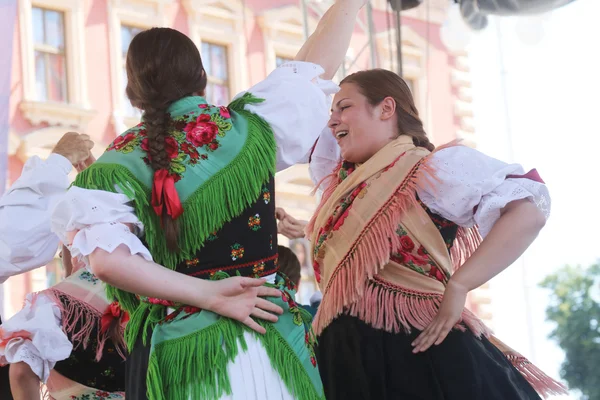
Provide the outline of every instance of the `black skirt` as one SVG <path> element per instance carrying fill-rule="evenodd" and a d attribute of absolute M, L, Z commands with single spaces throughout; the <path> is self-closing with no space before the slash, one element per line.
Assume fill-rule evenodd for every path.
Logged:
<path fill-rule="evenodd" d="M 419 333 L 415 330 L 410 334 L 394 334 L 375 329 L 354 317 L 343 315 L 333 321 L 320 335 L 317 356 L 327 400 L 349 399 L 356 400 L 518 400 L 541 399 L 532 387 L 497 348 L 486 339 L 478 339 L 469 331 L 464 332 L 453 330 L 440 346 L 434 346 L 423 353 L 413 354 L 411 343 Z"/>
<path fill-rule="evenodd" d="M 143 344 L 141 331 L 134 346 L 127 359 L 125 376 L 126 396 L 127 400 L 147 400 L 147 386 L 146 382 L 150 351 L 150 341 L 152 330 L 148 329 L 148 341 L 146 345 Z"/>

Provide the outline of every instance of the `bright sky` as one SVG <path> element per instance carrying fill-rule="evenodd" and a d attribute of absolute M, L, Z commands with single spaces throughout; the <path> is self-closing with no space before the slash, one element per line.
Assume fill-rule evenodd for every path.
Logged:
<path fill-rule="evenodd" d="M 557 377 L 563 353 L 547 336 L 553 325 L 545 322 L 545 310 L 548 294 L 536 286 L 549 273 L 567 263 L 589 265 L 600 258 L 599 234 L 600 214 L 596 206 L 600 198 L 599 171 L 600 125 L 597 120 L 600 115 L 600 47 L 597 42 L 600 37 L 600 0 L 577 0 L 572 4 L 557 10 L 542 20 L 543 35 L 537 43 L 527 43 L 532 36 L 519 36 L 517 32 L 527 20 L 514 18 L 502 18 L 498 27 L 493 21 L 485 31 L 473 37 L 470 48 L 475 110 L 475 122 L 481 151 L 500 159 L 522 163 L 526 169 L 537 168 L 549 187 L 552 198 L 552 215 L 543 232 L 521 261 L 492 282 L 494 329 L 500 338 L 530 358 L 552 376 Z M 508 111 L 508 119 L 504 108 L 499 47 L 503 52 Z M 507 119 L 511 134 L 507 134 Z M 527 336 L 523 327 L 529 327 Z M 498 31 L 502 38 L 499 46 Z"/>

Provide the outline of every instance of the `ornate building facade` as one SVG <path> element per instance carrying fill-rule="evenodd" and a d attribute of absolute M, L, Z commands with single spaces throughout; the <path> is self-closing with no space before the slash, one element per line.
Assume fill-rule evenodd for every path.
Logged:
<path fill-rule="evenodd" d="M 328 4 L 328 0 L 314 1 L 310 8 L 307 0 L 19 0 L 13 41 L 8 172 L 9 185 L 19 176 L 24 163 L 30 156 L 46 157 L 59 138 L 67 131 L 87 132 L 96 142 L 95 152 L 97 157 L 114 137 L 139 121 L 140 112 L 129 105 L 124 90 L 126 85 L 125 58 L 129 42 L 139 31 L 155 26 L 170 26 L 192 37 L 200 49 L 208 76 L 207 99 L 214 103 L 226 103 L 237 93 L 260 81 L 279 64 L 294 57 L 304 41 L 306 32 L 313 31 L 320 13 Z M 466 54 L 454 54 L 445 47 L 440 37 L 440 29 L 447 16 L 448 0 L 428 0 L 422 6 L 403 13 L 401 30 L 404 76 L 412 89 L 425 126 L 434 143 L 439 144 L 462 137 L 474 146 L 468 64 Z M 396 33 L 387 0 L 372 0 L 369 13 L 363 12 L 348 52 L 348 61 L 344 67 L 346 73 L 373 67 L 396 69 Z M 299 218 L 308 220 L 315 206 L 315 200 L 310 194 L 312 187 L 305 165 L 299 165 L 277 174 L 277 205 Z M 10 279 L 4 286 L 4 312 L 9 316 L 19 309 L 26 293 L 43 289 L 61 277 L 60 264 L 58 260 L 46 267 Z M 486 295 L 471 304 L 485 316 Z M 312 278 L 307 268 L 304 279 L 308 286 Z"/>

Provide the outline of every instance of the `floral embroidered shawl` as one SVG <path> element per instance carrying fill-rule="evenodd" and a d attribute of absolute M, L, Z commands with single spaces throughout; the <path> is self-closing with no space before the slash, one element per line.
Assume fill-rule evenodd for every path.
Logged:
<path fill-rule="evenodd" d="M 219 230 L 225 223 L 241 213 L 261 195 L 263 186 L 275 173 L 276 151 L 274 136 L 270 126 L 260 117 L 245 110 L 244 105 L 263 102 L 247 92 L 227 107 L 209 105 L 203 97 L 193 96 L 183 98 L 173 103 L 167 111 L 170 119 L 169 130 L 165 143 L 170 162 L 168 170 L 155 171 L 149 166 L 147 129 L 143 121 L 116 138 L 103 155 L 92 165 L 77 176 L 74 185 L 79 187 L 114 192 L 120 191 L 130 198 L 136 214 L 144 226 L 144 239 L 155 262 L 173 270 L 182 261 L 192 259 L 212 233 Z M 152 317 L 147 317 L 146 308 L 140 307 L 140 299 L 135 295 L 107 285 L 108 296 L 117 300 L 121 307 L 132 316 L 126 332 L 126 343 L 132 346 L 140 330 L 146 333 L 147 324 L 156 323 L 158 314 L 163 311 L 154 306 Z M 169 251 L 156 207 L 162 209 L 163 201 L 180 226 L 179 251 Z"/>
<path fill-rule="evenodd" d="M 320 204 L 307 227 L 307 233 L 312 245 L 315 272 L 324 295 L 313 325 L 317 336 L 340 314 L 345 313 L 358 317 L 375 328 L 392 332 L 409 331 L 413 328 L 423 330 L 435 317 L 442 299 L 446 283 L 455 268 L 461 265 L 477 247 L 481 239 L 475 228 L 460 228 L 450 254 L 439 231 L 418 201 L 416 191 L 419 186 L 435 189 L 435 171 L 429 161 L 430 152 L 423 148 L 415 147 L 410 137 L 400 136 L 359 167 L 340 165 L 331 177 Z M 493 343 L 503 351 L 541 394 L 560 393 L 565 389 L 530 363 L 526 359 L 492 336 L 488 328 L 469 310 L 464 309 L 461 320 L 454 328 L 462 330 L 469 329 L 478 337 L 490 337 Z M 430 268 L 429 273 L 422 273 L 413 268 L 412 257 L 426 257 Z M 417 254 L 404 258 L 392 257 L 394 253 L 407 249 Z"/>

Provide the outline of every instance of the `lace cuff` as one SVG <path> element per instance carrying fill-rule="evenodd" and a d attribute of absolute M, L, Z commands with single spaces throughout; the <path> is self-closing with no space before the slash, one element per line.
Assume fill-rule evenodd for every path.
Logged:
<path fill-rule="evenodd" d="M 60 309 L 52 300 L 42 294 L 28 295 L 23 309 L 7 321 L 2 324 L 0 331 L 0 364 L 9 364 L 21 362 L 26 362 L 42 382 L 46 382 L 51 371 L 56 363 L 69 357 L 72 350 L 72 345 L 63 331 L 61 325 Z"/>
<path fill-rule="evenodd" d="M 137 236 L 131 232 L 131 226 L 140 236 L 143 232 L 143 225 L 134 213 L 134 209 L 129 205 L 130 201 L 124 194 L 73 187 L 68 192 L 63 200 L 59 202 L 52 216 L 52 229 L 70 249 L 72 256 L 81 259 L 89 266 L 87 258 L 97 247 L 112 253 L 119 245 L 126 245 L 132 254 L 139 254 L 147 260 L 152 260 L 150 253 Z M 73 231 L 77 233 L 72 237 Z"/>
<path fill-rule="evenodd" d="M 509 203 L 516 200 L 529 199 L 537 205 L 538 209 L 543 212 L 546 219 L 550 217 L 551 203 L 549 193 L 545 185 L 529 179 L 518 179 L 508 178 L 491 192 L 483 196 L 474 215 L 474 221 L 478 224 L 480 233 L 484 237 L 489 233 L 495 223 L 500 217 L 502 209 Z"/>

